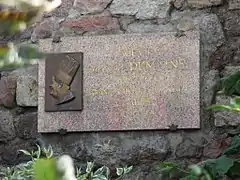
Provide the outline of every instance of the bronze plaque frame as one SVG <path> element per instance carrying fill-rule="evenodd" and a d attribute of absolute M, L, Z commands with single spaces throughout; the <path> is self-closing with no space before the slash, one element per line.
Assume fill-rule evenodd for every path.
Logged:
<path fill-rule="evenodd" d="M 45 66 L 45 84 L 46 82 L 45 91 L 45 112 L 70 111 L 81 111 L 83 108 L 83 52 L 72 52 L 70 53 L 52 53 L 48 54 L 46 59 Z"/>

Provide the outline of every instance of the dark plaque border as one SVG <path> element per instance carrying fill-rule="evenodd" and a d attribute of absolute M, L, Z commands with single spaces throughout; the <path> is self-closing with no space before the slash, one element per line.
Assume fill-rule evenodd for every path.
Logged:
<path fill-rule="evenodd" d="M 79 111 L 83 110 L 83 53 L 81 52 L 69 52 L 67 53 L 51 53 L 47 54 L 45 66 L 45 112 L 51 112 L 70 111 Z M 70 89 L 73 93 L 75 97 L 72 101 L 62 104 L 57 105 L 55 100 L 51 94 L 51 89 L 50 85 L 52 84 L 52 77 L 56 75 L 60 62 L 65 59 L 67 55 L 68 56 L 79 62 L 80 65 L 74 77 L 70 86 L 71 89 Z"/>

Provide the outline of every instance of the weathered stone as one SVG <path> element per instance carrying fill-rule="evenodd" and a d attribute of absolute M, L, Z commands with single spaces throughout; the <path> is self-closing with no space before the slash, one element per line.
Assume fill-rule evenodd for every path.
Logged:
<path fill-rule="evenodd" d="M 223 71 L 222 73 L 224 77 L 229 76 L 237 72 L 238 71 L 240 71 L 240 66 L 226 66 Z"/>
<path fill-rule="evenodd" d="M 17 138 L 7 144 L 2 148 L 0 149 L 0 153 L 2 156 L 3 157 L 2 160 L 3 163 L 8 165 L 9 166 L 13 166 L 18 164 L 24 162 L 31 160 L 31 158 L 32 157 L 24 155 L 22 152 L 18 151 L 22 149 L 24 150 L 31 151 L 37 149 L 35 148 L 35 146 L 33 150 L 33 146 L 31 145 L 31 141 L 26 141 L 20 140 Z"/>
<path fill-rule="evenodd" d="M 224 43 L 225 39 L 223 29 L 219 20 L 217 16 L 218 15 L 212 14 L 208 14 L 210 15 L 205 15 L 202 20 L 200 26 L 200 32 L 202 36 L 202 41 L 205 45 L 207 43 L 211 45 L 215 45 L 217 47 L 221 46 Z"/>
<path fill-rule="evenodd" d="M 200 158 L 202 155 L 203 147 L 201 145 L 195 144 L 195 141 L 190 138 L 185 138 L 176 148 L 175 155 L 179 158 Z"/>
<path fill-rule="evenodd" d="M 21 76 L 17 78 L 17 82 L 16 97 L 17 104 L 20 106 L 26 106 L 35 107 L 37 106 L 38 98 L 38 86 L 37 77 L 31 76 Z"/>
<path fill-rule="evenodd" d="M 165 18 L 167 14 L 167 12 L 170 6 L 169 0 L 155 0 L 151 1 L 145 0 L 140 1 L 136 0 L 114 0 L 111 5 L 110 8 L 110 10 L 111 14 L 118 15 L 135 15 L 137 19 L 146 19 L 161 18 Z"/>
<path fill-rule="evenodd" d="M 227 41 L 212 54 L 210 58 L 210 66 L 211 68 L 221 70 L 221 71 L 225 69 L 226 66 L 234 66 L 238 67 L 240 64 L 240 52 L 239 50 L 240 42 L 238 37 L 234 38 L 231 38 L 231 39 Z"/>
<path fill-rule="evenodd" d="M 34 66 L 30 66 L 26 68 L 20 68 L 11 72 L 9 75 L 10 77 L 15 78 L 17 79 L 18 77 L 25 76 L 32 76 L 37 78 L 38 76 L 38 66 L 36 65 L 32 65 Z"/>
<path fill-rule="evenodd" d="M 176 9 L 180 10 L 184 9 L 186 5 L 186 1 L 184 0 L 172 0 L 173 4 Z"/>
<path fill-rule="evenodd" d="M 240 9 L 240 1 L 238 0 L 229 0 L 229 9 L 231 10 Z"/>
<path fill-rule="evenodd" d="M 215 123 L 216 126 L 219 127 L 223 126 L 228 125 L 236 126 L 240 124 L 240 118 L 239 113 L 231 111 L 214 111 Z M 225 105 L 230 105 L 230 101 L 231 97 L 226 96 L 222 95 L 216 97 L 216 104 Z"/>
<path fill-rule="evenodd" d="M 10 113 L 11 112 L 3 109 L 0 109 L 0 142 L 6 142 L 13 139 L 16 136 L 13 122 L 14 120 L 14 119 L 13 115 Z"/>
<path fill-rule="evenodd" d="M 37 113 L 28 113 L 26 114 L 25 114 L 18 116 L 19 117 L 15 119 L 14 124 L 17 136 L 20 138 L 25 139 L 31 139 L 36 138 L 37 134 Z"/>
<path fill-rule="evenodd" d="M 140 1 L 136 0 L 113 0 L 113 1 L 110 6 L 110 10 L 111 14 L 115 14 L 128 15 L 135 15 L 137 14 Z"/>
<path fill-rule="evenodd" d="M 232 10 L 232 11 L 225 8 L 221 8 L 218 13 L 218 15 L 221 20 L 223 24 L 223 27 L 227 36 L 230 37 L 238 37 L 240 34 L 240 10 Z"/>
<path fill-rule="evenodd" d="M 67 18 L 67 20 L 71 19 L 75 19 L 80 17 L 81 15 L 78 10 L 72 8 L 71 10 L 70 8 L 69 14 Z"/>
<path fill-rule="evenodd" d="M 85 36 L 89 36 L 104 35 L 110 35 L 119 34 L 123 34 L 123 31 L 122 31 L 118 29 L 113 29 L 115 30 L 98 30 L 94 31 L 86 32 L 81 35 Z"/>
<path fill-rule="evenodd" d="M 188 5 L 195 8 L 202 8 L 209 7 L 213 6 L 220 5 L 223 3 L 223 0 L 187 0 Z"/>
<path fill-rule="evenodd" d="M 126 30 L 129 24 L 133 23 L 135 21 L 134 17 L 130 16 L 122 16 L 119 18 L 119 22 L 121 29 Z"/>
<path fill-rule="evenodd" d="M 82 14 L 90 14 L 102 12 L 112 0 L 90 0 L 92 1 L 86 0 L 74 0 L 74 2 L 73 7 L 78 10 L 79 13 Z"/>
<path fill-rule="evenodd" d="M 46 20 L 45 18 L 43 22 L 38 23 L 34 29 L 34 30 L 31 37 L 32 42 L 36 42 L 39 39 L 49 38 L 52 37 L 53 32 L 59 29 L 60 27 L 60 23 L 65 19 L 59 19 L 52 17 L 47 19 Z"/>
<path fill-rule="evenodd" d="M 128 25 L 127 30 L 126 28 L 126 32 L 131 33 L 141 33 L 158 32 L 172 32 L 176 31 L 173 25 L 169 23 L 164 25 L 165 24 L 156 25 L 158 24 L 153 24 L 150 22 L 135 22 L 133 23 Z"/>
<path fill-rule="evenodd" d="M 16 79 L 9 77 L 2 77 L 0 80 L 0 105 L 4 105 L 6 107 L 10 108 L 14 107 L 15 103 L 16 87 Z"/>
<path fill-rule="evenodd" d="M 47 138 L 48 142 L 53 145 L 54 150 L 64 152 L 68 152 L 72 157 L 78 161 L 83 162 L 89 161 L 93 160 L 102 165 L 106 165 L 110 167 L 115 167 L 121 165 L 140 165 L 140 164 L 153 162 L 155 160 L 159 161 L 163 161 L 166 157 L 170 150 L 169 141 L 166 136 L 161 135 L 157 133 L 150 132 L 145 133 L 141 132 L 127 132 L 121 133 L 109 133 L 105 134 L 95 133 L 83 133 L 79 139 L 79 134 L 65 136 L 65 142 L 64 146 L 59 145 L 61 144 L 56 143 L 57 139 L 49 137 L 47 134 L 42 136 Z"/>
<path fill-rule="evenodd" d="M 63 18 L 68 16 L 69 11 L 73 6 L 74 0 L 62 0 L 62 2 L 61 6 L 57 8 L 52 12 L 51 11 L 52 15 L 53 16 Z"/>
<path fill-rule="evenodd" d="M 177 25 L 178 29 L 180 30 L 182 29 L 184 31 L 193 29 L 197 29 L 198 31 L 200 23 L 205 15 L 207 14 L 209 10 L 207 9 L 196 10 L 192 11 L 188 9 L 187 10 L 179 11 L 174 10 L 171 14 L 171 21 L 172 23 Z"/>
<path fill-rule="evenodd" d="M 177 26 L 178 29 L 182 31 L 184 31 L 193 30 L 195 27 L 194 20 L 192 18 L 186 17 L 184 18 L 183 18 L 180 20 L 178 25 Z"/>
<path fill-rule="evenodd" d="M 202 87 L 201 94 L 202 92 L 202 101 L 205 107 L 209 106 L 212 104 L 214 97 L 215 92 L 216 94 L 217 87 L 217 83 L 219 83 L 220 79 L 219 72 L 216 70 L 211 70 L 211 71 L 204 73 Z"/>
<path fill-rule="evenodd" d="M 9 75 L 17 79 L 17 85 L 16 96 L 17 104 L 21 106 L 37 106 L 37 94 L 38 96 L 37 89 L 37 81 L 36 81 L 38 77 L 38 66 L 31 66 L 27 68 L 18 69 L 14 71 Z"/>
<path fill-rule="evenodd" d="M 203 156 L 209 158 L 214 159 L 219 157 L 231 144 L 231 139 L 233 138 L 229 137 L 214 137 L 214 138 L 210 140 L 206 146 L 204 148 L 203 152 Z"/>
<path fill-rule="evenodd" d="M 137 19 L 143 19 L 164 18 L 167 16 L 167 13 L 170 7 L 170 5 L 169 0 L 151 0 L 153 1 L 146 0 L 142 0 L 140 4 L 139 2 L 139 6 L 137 14 L 135 15 Z"/>
<path fill-rule="evenodd" d="M 103 31 L 107 31 L 116 30 L 120 28 L 117 19 L 112 17 L 106 12 L 98 15 L 86 16 L 85 16 L 75 20 L 67 20 L 61 24 L 63 25 L 61 26 L 69 28 L 75 31 L 79 31 L 83 33 L 84 32 L 101 30 Z"/>
<path fill-rule="evenodd" d="M 216 51 L 218 47 L 222 45 L 225 41 L 225 38 L 223 30 L 220 22 L 216 14 L 210 14 L 209 15 L 205 15 L 202 19 L 199 25 L 200 34 L 201 38 L 202 50 L 202 54 L 201 63 L 202 73 L 204 73 L 209 66 L 209 59 L 212 54 Z"/>

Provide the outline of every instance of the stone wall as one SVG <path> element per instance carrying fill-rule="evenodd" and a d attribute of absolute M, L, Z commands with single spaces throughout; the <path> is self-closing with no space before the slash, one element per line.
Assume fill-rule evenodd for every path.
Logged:
<path fill-rule="evenodd" d="M 134 165 L 137 169 L 129 179 L 157 179 L 158 172 L 155 165 L 162 161 L 178 160 L 186 163 L 196 162 L 208 158 L 218 157 L 231 142 L 229 133 L 233 134 L 237 129 L 239 117 L 235 114 L 230 113 L 215 113 L 207 111 L 202 108 L 201 116 L 202 120 L 202 130 L 179 130 L 175 132 L 161 131 L 108 132 L 94 133 L 69 133 L 65 135 L 55 134 L 37 134 L 37 66 L 27 68 L 1 72 L 0 89 L 0 165 L 9 166 L 28 160 L 16 150 L 27 149 L 31 150 L 36 142 L 50 143 L 53 147 L 56 154 L 68 153 L 80 164 L 91 160 L 113 167 L 120 165 Z M 85 36 L 128 33 L 166 32 L 173 31 L 182 36 L 185 31 L 200 30 L 201 39 L 201 106 L 205 107 L 215 102 L 226 103 L 228 98 L 220 96 L 216 97 L 217 86 L 215 85 L 219 78 L 227 75 L 239 69 L 240 55 L 240 2 L 236 0 L 173 0 L 170 4 L 168 0 L 97 0 L 63 0 L 62 6 L 52 13 L 45 14 L 42 20 L 33 27 L 14 37 L 2 37 L 0 41 L 5 42 L 10 39 L 14 39 L 19 42 L 26 41 L 37 44 L 40 39 L 52 38 L 53 43 L 58 43 L 62 36 Z"/>

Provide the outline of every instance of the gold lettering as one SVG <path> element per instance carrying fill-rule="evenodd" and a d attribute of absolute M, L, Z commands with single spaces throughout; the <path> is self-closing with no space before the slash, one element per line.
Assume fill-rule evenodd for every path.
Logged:
<path fill-rule="evenodd" d="M 94 89 L 95 90 L 91 90 L 91 95 L 93 96 L 102 95 L 106 95 L 110 93 L 110 90 L 104 89 L 102 90 L 101 88 L 100 90 Z"/>
<path fill-rule="evenodd" d="M 143 105 L 149 104 L 150 103 L 150 99 L 147 97 L 143 97 L 142 99 Z"/>
<path fill-rule="evenodd" d="M 150 62 L 146 61 L 145 64 L 146 62 L 146 67 L 151 68 L 154 62 Z"/>
<path fill-rule="evenodd" d="M 135 99 L 131 101 L 131 105 L 136 106 L 137 104 L 137 100 Z"/>
<path fill-rule="evenodd" d="M 179 64 L 183 65 L 187 65 L 187 64 L 185 59 L 180 59 L 179 62 Z"/>
<path fill-rule="evenodd" d="M 178 62 L 176 61 L 171 60 L 170 62 L 173 66 L 173 67 L 177 68 L 178 66 Z"/>
<path fill-rule="evenodd" d="M 132 91 L 128 88 L 123 88 L 120 90 L 124 93 L 130 93 Z"/>
<path fill-rule="evenodd" d="M 131 49 L 123 49 L 121 50 L 120 51 L 120 55 L 126 57 L 127 56 L 131 56 L 132 54 L 132 53 Z"/>
<path fill-rule="evenodd" d="M 169 65 L 169 64 L 175 68 L 177 68 L 181 65 L 187 65 L 186 60 L 182 59 L 177 59 L 179 60 L 175 60 L 165 61 L 165 65 Z"/>
<path fill-rule="evenodd" d="M 148 69 L 152 67 L 153 63 L 154 62 L 144 61 L 139 61 L 135 62 L 130 62 L 129 66 L 130 64 L 130 69 L 131 71 L 135 70 L 139 70 Z"/>

